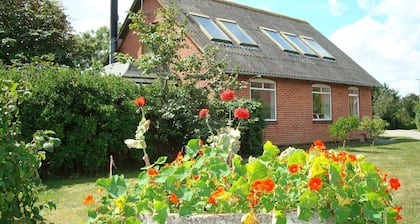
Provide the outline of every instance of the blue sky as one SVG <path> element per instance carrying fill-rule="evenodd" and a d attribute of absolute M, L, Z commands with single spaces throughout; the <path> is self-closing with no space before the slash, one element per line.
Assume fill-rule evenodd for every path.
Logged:
<path fill-rule="evenodd" d="M 420 94 L 420 0 L 263 0 L 231 0 L 237 3 L 305 20 L 317 29 L 366 70 L 381 83 L 385 83 L 392 88 L 397 90 L 402 97 L 410 93 Z M 75 30 L 81 32 L 97 28 L 104 25 L 109 26 L 109 9 L 110 1 L 98 0 L 62 0 L 63 4 Z M 120 23 L 124 20 L 133 0 L 119 0 L 119 11 Z"/>

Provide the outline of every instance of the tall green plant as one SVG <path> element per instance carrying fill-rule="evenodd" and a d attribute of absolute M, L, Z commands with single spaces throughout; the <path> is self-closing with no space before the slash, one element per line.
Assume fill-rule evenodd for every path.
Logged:
<path fill-rule="evenodd" d="M 334 122 L 333 123 L 333 124 L 328 127 L 330 134 L 335 138 L 336 138 L 342 142 L 342 146 L 344 149 L 347 140 L 350 133 L 358 128 L 359 124 L 359 119 L 355 116 L 350 116 L 346 117 L 341 117 Z"/>
<path fill-rule="evenodd" d="M 45 158 L 45 150 L 52 152 L 54 145 L 59 144 L 59 139 L 50 137 L 55 132 L 47 131 L 38 131 L 33 135 L 33 139 L 30 143 L 20 142 L 21 126 L 19 116 L 19 106 L 24 100 L 28 99 L 30 94 L 25 84 L 2 79 L 0 82 L 0 223 L 36 223 L 44 220 L 40 214 L 40 210 L 47 207 L 52 208 L 56 206 L 51 202 L 44 204 L 37 204 L 38 200 L 38 189 L 41 185 L 41 181 L 38 173 L 38 169 Z"/>
<path fill-rule="evenodd" d="M 372 118 L 368 116 L 364 116 L 366 117 L 363 117 L 360 123 L 359 129 L 367 131 L 369 136 L 368 136 L 371 141 L 372 146 L 375 146 L 375 143 L 379 136 L 384 133 L 385 129 L 389 124 L 384 120 L 377 116 L 375 116 Z"/>

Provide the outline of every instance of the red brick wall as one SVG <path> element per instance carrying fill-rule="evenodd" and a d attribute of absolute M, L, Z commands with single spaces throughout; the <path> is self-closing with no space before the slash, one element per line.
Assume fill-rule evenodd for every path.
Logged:
<path fill-rule="evenodd" d="M 273 78 L 266 77 L 276 82 L 276 88 L 277 100 L 276 104 L 277 116 L 277 121 L 267 122 L 267 126 L 264 132 L 264 136 L 265 140 L 269 140 L 278 145 L 282 145 L 302 143 L 309 143 L 318 139 L 326 142 L 333 141 L 328 130 L 328 126 L 332 124 L 332 121 L 313 121 L 312 116 L 312 84 L 322 84 L 329 85 L 331 89 L 332 115 L 333 120 L 349 115 L 348 85 L 336 84 L 319 83 L 307 81 Z M 367 116 L 371 116 L 371 91 L 369 87 L 359 87 L 360 117 Z M 250 94 L 249 88 L 240 91 L 237 95 L 240 97 L 249 98 Z M 360 133 L 356 133 L 351 137 L 355 139 L 360 139 Z M 251 76 L 247 76 L 240 78 L 243 80 L 248 80 Z"/>

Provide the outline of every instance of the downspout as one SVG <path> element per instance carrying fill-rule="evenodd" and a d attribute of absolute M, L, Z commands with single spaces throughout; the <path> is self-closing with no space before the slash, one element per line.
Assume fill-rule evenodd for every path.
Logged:
<path fill-rule="evenodd" d="M 118 32 L 118 0 L 111 0 L 111 4 L 110 9 L 111 13 L 110 24 L 110 46 L 109 63 L 111 64 L 115 62 L 114 54 L 117 50 L 117 46 L 118 42 L 117 40 Z"/>

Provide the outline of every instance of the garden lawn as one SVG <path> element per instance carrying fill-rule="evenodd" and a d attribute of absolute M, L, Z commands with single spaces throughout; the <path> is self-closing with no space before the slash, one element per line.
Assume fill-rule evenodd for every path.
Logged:
<path fill-rule="evenodd" d="M 361 154 L 366 156 L 366 160 L 375 164 L 383 171 L 389 174 L 388 178 L 394 177 L 398 178 L 401 184 L 401 188 L 395 192 L 394 197 L 396 205 L 400 205 L 404 208 L 401 213 L 403 220 L 399 224 L 408 224 L 417 223 L 420 218 L 420 188 L 420 141 L 416 140 L 400 138 L 391 138 L 380 141 L 374 149 L 368 145 L 346 146 L 347 151 L 356 154 Z M 87 219 L 87 207 L 83 205 L 83 201 L 88 194 L 92 194 L 95 200 L 100 199 L 100 195 L 95 186 L 96 178 L 73 178 L 64 180 L 51 180 L 45 181 L 46 189 L 40 192 L 40 200 L 43 202 L 48 201 L 52 201 L 56 203 L 57 209 L 52 211 L 43 210 L 42 215 L 47 219 L 47 223 L 54 223 L 58 224 L 63 223 L 69 224 L 78 223 L 84 223 Z M 126 177 L 135 177 L 138 171 L 127 173 Z"/>

